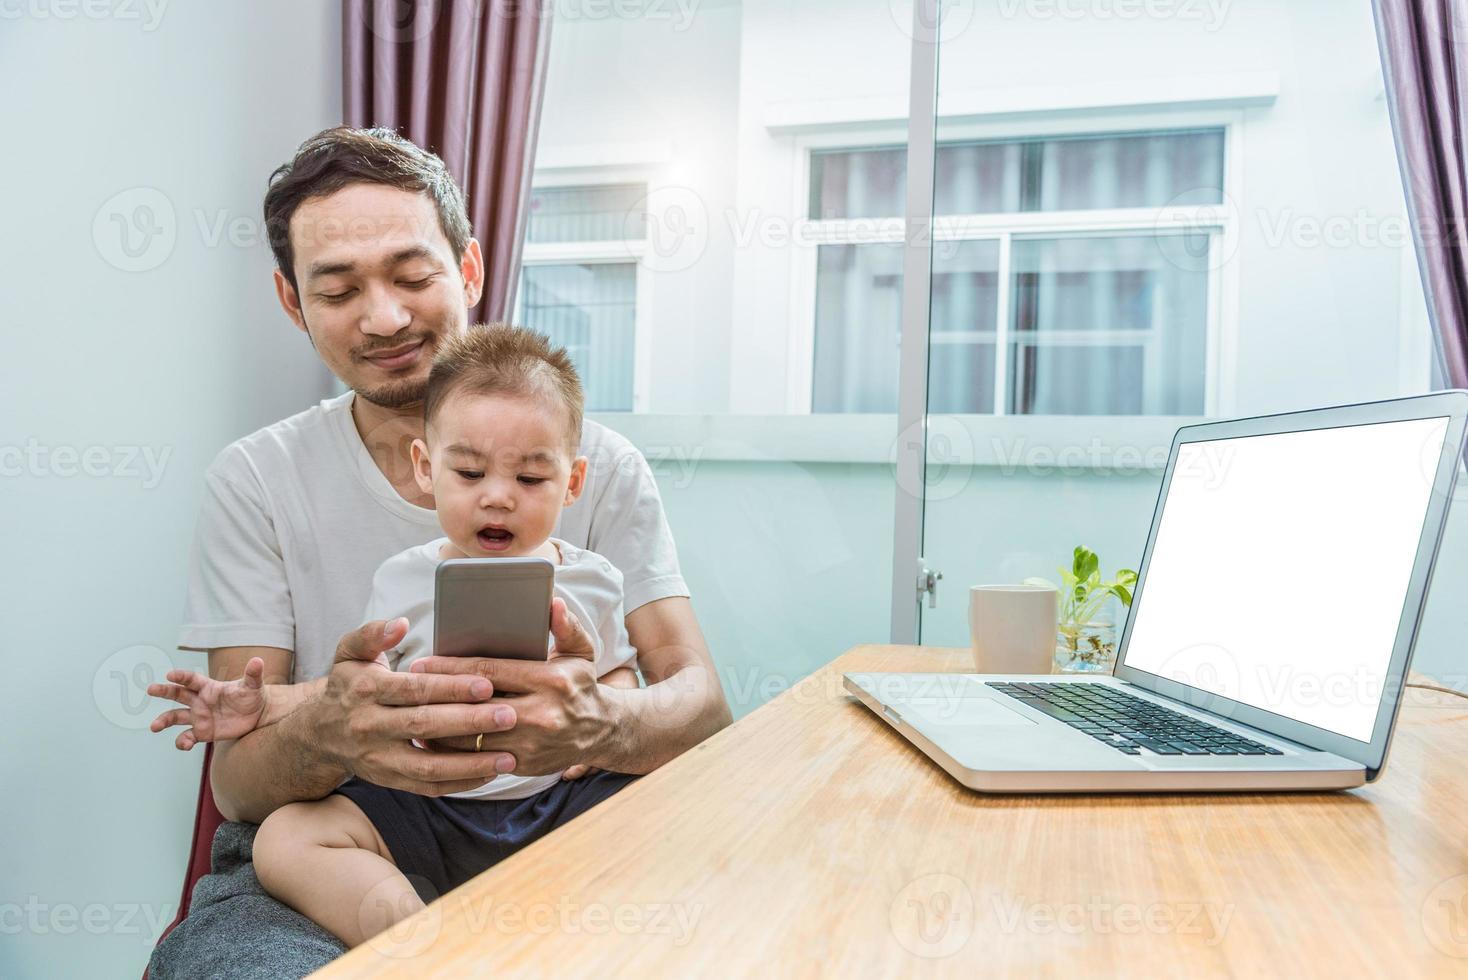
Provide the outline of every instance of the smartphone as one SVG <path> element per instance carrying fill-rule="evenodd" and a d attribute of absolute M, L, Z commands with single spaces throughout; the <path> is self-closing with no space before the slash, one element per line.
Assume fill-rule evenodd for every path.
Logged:
<path fill-rule="evenodd" d="M 475 558 L 443 560 L 437 567 L 435 579 L 434 655 L 473 656 L 543 661 L 548 659 L 551 605 L 554 580 L 554 563 L 542 558 Z"/>

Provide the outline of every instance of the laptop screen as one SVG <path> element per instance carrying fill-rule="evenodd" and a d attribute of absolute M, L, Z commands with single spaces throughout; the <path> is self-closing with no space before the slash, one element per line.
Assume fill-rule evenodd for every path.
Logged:
<path fill-rule="evenodd" d="M 1433 480 L 1450 419 L 1441 417 L 1181 443 L 1144 577 L 1131 614 L 1124 658 L 1126 666 L 1357 740 L 1370 742 L 1432 493 Z"/>

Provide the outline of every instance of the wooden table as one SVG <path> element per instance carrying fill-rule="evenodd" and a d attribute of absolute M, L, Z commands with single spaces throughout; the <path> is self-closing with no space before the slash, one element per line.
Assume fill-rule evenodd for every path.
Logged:
<path fill-rule="evenodd" d="M 984 797 L 962 788 L 841 690 L 841 672 L 850 670 L 963 671 L 966 651 L 866 645 L 853 650 L 690 752 L 320 972 L 321 977 L 413 976 L 667 977 L 776 975 L 883 976 L 972 975 L 1180 977 L 1202 975 L 1327 976 L 1468 976 L 1468 699 L 1410 688 L 1386 772 L 1374 786 L 1335 795 Z"/>

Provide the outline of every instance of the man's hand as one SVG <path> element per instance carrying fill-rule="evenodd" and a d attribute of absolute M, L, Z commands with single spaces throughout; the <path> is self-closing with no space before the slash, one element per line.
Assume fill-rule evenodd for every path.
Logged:
<path fill-rule="evenodd" d="M 514 694 L 514 698 L 492 702 L 513 713 L 512 728 L 506 725 L 501 734 L 487 735 L 482 741 L 483 752 L 502 753 L 512 759 L 512 771 L 519 775 L 540 775 L 559 772 L 581 765 L 616 727 L 612 706 L 602 695 L 593 664 L 594 650 L 591 640 L 574 616 L 570 615 L 562 598 L 552 601 L 551 630 L 555 645 L 547 663 L 487 658 L 432 656 L 413 662 L 408 676 L 488 680 L 499 694 Z M 441 739 L 431 744 L 435 750 L 474 749 L 474 739 Z"/>
<path fill-rule="evenodd" d="M 408 621 L 400 619 L 369 623 L 342 638 L 323 693 L 315 700 L 309 727 L 322 753 L 336 761 L 345 771 L 375 784 L 428 796 L 439 796 L 475 788 L 516 767 L 514 757 L 499 751 L 448 753 L 419 748 L 411 741 L 468 737 L 471 749 L 474 735 L 503 732 L 515 725 L 516 712 L 490 700 L 495 690 L 493 680 L 466 674 L 394 673 L 378 658 L 403 640 Z"/>

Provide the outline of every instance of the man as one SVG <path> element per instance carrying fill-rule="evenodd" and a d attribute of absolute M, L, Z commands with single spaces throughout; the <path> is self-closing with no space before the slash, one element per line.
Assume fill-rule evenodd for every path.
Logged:
<path fill-rule="evenodd" d="M 622 691 L 596 684 L 586 636 L 572 619 L 554 633 L 558 657 L 546 663 L 430 657 L 429 672 L 395 674 L 373 661 L 403 638 L 401 624 L 359 623 L 375 569 L 385 558 L 439 534 L 432 501 L 414 482 L 408 448 L 423 435 L 422 396 L 435 348 L 468 327 L 468 309 L 480 300 L 484 271 L 479 244 L 471 237 L 461 192 L 437 157 L 388 131 L 338 128 L 313 136 L 274 174 L 264 204 L 280 304 L 349 393 L 241 439 L 219 454 L 207 474 L 180 647 L 207 650 L 212 676 L 237 678 L 253 656 L 264 658 L 267 682 L 308 684 L 312 695 L 281 723 L 216 747 L 210 778 L 216 803 L 227 819 L 257 823 L 284 803 L 322 798 L 348 777 L 426 795 L 444 795 L 508 772 L 533 776 L 564 770 L 572 778 L 591 767 L 636 774 L 649 772 L 729 723 L 730 715 L 688 598 L 654 481 L 644 460 L 624 439 L 588 420 L 580 452 L 590 460 L 586 490 L 558 525 L 557 536 L 605 556 L 624 573 L 627 629 L 648 687 Z M 250 948 L 241 946 L 236 962 L 246 970 Z M 169 954 L 187 963 L 187 944 Z"/>

